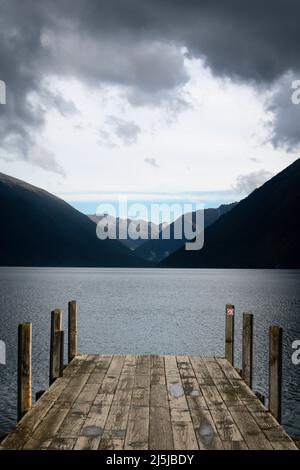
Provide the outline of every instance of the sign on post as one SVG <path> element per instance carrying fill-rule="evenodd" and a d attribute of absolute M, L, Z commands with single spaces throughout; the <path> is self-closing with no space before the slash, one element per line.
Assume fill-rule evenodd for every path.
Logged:
<path fill-rule="evenodd" d="M 226 312 L 227 316 L 234 316 L 235 312 L 234 306 L 231 306 L 227 305 L 226 308 Z"/>
<path fill-rule="evenodd" d="M 226 307 L 225 329 L 225 356 L 228 361 L 233 365 L 234 361 L 234 321 L 235 309 L 234 305 L 230 304 L 227 304 Z"/>

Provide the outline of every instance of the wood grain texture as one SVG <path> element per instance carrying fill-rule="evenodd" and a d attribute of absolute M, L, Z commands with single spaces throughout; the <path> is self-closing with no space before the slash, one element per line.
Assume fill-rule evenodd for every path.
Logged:
<path fill-rule="evenodd" d="M 65 369 L 63 377 L 59 377 L 20 421 L 13 432 L 8 435 L 0 445 L 0 449 L 91 450 L 225 450 L 297 450 L 296 445 L 272 415 L 264 406 L 227 360 L 223 358 L 206 358 L 190 356 L 141 356 L 77 355 Z"/>

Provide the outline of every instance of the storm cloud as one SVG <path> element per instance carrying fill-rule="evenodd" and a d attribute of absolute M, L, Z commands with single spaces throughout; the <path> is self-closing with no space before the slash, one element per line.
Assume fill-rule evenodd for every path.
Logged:
<path fill-rule="evenodd" d="M 129 103 L 134 106 L 180 106 L 185 104 L 183 89 L 189 78 L 184 58 L 189 57 L 202 60 L 216 76 L 227 77 L 235 81 L 242 81 L 267 90 L 274 89 L 265 108 L 272 113 L 270 140 L 274 146 L 283 146 L 290 150 L 295 149 L 300 141 L 300 107 L 292 106 L 289 98 L 291 77 L 300 78 L 300 58 L 298 47 L 300 3 L 293 0 L 253 0 L 245 2 L 238 0 L 109 0 L 42 0 L 0 0 L 0 79 L 5 81 L 7 89 L 7 104 L 0 107 L 0 134 L 2 158 L 22 158 L 53 171 L 62 172 L 55 160 L 37 141 L 49 110 L 55 108 L 64 116 L 75 113 L 76 107 L 50 88 L 48 79 L 52 77 L 75 78 L 92 87 L 104 84 L 121 87 Z M 40 158 L 35 157 L 37 149 L 41 152 Z M 122 133 L 122 126 L 117 127 L 116 132 Z M 47 164 L 42 162 L 47 158 Z"/>

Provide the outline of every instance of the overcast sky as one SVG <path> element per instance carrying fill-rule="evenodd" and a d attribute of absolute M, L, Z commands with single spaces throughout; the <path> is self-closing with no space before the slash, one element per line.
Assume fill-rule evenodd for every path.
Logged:
<path fill-rule="evenodd" d="M 119 194 L 135 193 L 136 199 L 192 197 L 202 200 L 207 206 L 240 199 L 295 160 L 299 156 L 300 138 L 300 107 L 291 102 L 292 82 L 300 78 L 299 30 L 300 3 L 296 0 L 124 0 L 0 0 L 0 79 L 6 82 L 6 105 L 0 105 L 0 171 L 22 179 L 58 195 L 85 211 L 93 210 L 95 203 L 115 197 Z"/>

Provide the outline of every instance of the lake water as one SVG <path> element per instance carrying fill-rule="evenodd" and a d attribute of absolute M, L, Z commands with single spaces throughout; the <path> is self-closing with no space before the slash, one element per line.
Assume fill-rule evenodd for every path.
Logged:
<path fill-rule="evenodd" d="M 224 355 L 224 312 L 226 303 L 234 303 L 236 307 L 236 333 L 235 366 L 241 366 L 241 344 L 242 312 L 251 310 L 254 314 L 254 381 L 253 388 L 267 395 L 268 369 L 268 329 L 271 324 L 280 324 L 284 329 L 284 357 L 283 424 L 289 433 L 300 436 L 300 367 L 292 364 L 292 342 L 300 337 L 300 270 L 200 270 L 114 269 L 0 268 L 0 339 L 5 341 L 7 349 L 7 365 L 0 365 L 0 431 L 9 431 L 16 422 L 17 357 L 17 327 L 19 323 L 29 321 L 33 322 L 33 391 L 48 388 L 50 320 L 50 311 L 56 308 L 64 308 L 64 329 L 67 330 L 67 301 L 77 299 L 79 311 L 78 325 L 79 337 L 78 351 L 105 354 L 171 354 Z"/>

